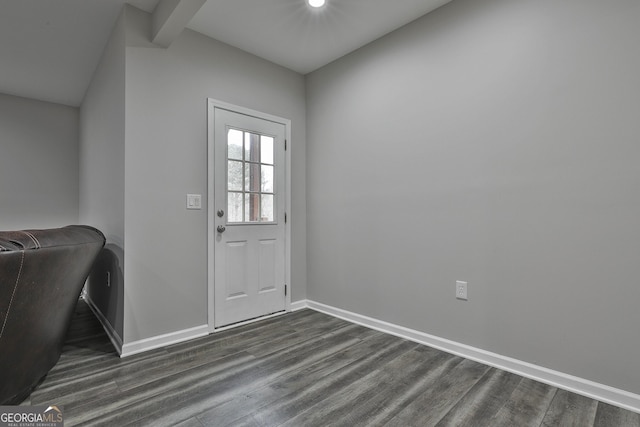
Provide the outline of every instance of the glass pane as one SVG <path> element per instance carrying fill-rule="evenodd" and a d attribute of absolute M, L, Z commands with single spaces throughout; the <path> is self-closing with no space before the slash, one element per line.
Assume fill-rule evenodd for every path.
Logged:
<path fill-rule="evenodd" d="M 259 162 L 260 148 L 260 135 L 250 133 L 246 132 L 245 135 L 245 160 L 253 162 Z"/>
<path fill-rule="evenodd" d="M 255 192 L 259 192 L 261 184 L 260 169 L 260 164 L 253 164 L 245 163 L 245 191 Z"/>
<path fill-rule="evenodd" d="M 229 223 L 248 223 L 275 222 L 275 194 L 275 167 L 274 163 L 275 155 L 275 141 L 274 137 L 257 134 L 234 129 L 228 129 L 227 141 L 228 165 L 227 179 L 228 219 Z"/>
<path fill-rule="evenodd" d="M 261 197 L 261 210 L 262 208 L 261 217 L 261 222 L 274 222 L 274 208 L 273 204 L 274 200 L 274 195 L 267 195 L 263 194 Z"/>
<path fill-rule="evenodd" d="M 228 162 L 228 190 L 237 191 L 242 191 L 243 185 L 243 171 L 242 166 L 243 162 L 230 160 Z"/>
<path fill-rule="evenodd" d="M 249 194 L 245 193 L 245 222 L 255 222 L 259 221 L 260 213 L 260 195 L 255 193 Z"/>
<path fill-rule="evenodd" d="M 235 129 L 228 129 L 228 158 L 242 160 L 243 140 L 243 132 Z"/>
<path fill-rule="evenodd" d="M 261 163 L 270 164 L 274 164 L 274 138 L 272 137 L 261 135 Z"/>
<path fill-rule="evenodd" d="M 229 222 L 243 222 L 243 193 L 238 193 L 228 192 L 228 207 L 227 209 Z"/>
<path fill-rule="evenodd" d="M 272 166 L 262 165 L 261 170 L 261 191 L 267 193 L 273 193 L 274 185 L 273 186 L 274 176 L 274 167 Z"/>

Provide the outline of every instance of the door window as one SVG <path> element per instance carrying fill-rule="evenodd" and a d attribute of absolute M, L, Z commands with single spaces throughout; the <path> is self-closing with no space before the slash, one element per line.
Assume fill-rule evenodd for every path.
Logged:
<path fill-rule="evenodd" d="M 227 200 L 228 222 L 237 224 L 248 223 L 274 223 L 275 201 L 275 190 L 274 137 L 232 128 L 227 128 Z"/>

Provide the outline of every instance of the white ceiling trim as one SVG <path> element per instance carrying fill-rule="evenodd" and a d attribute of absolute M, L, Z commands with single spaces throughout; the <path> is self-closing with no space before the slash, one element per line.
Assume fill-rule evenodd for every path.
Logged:
<path fill-rule="evenodd" d="M 205 4 L 206 0 L 160 0 L 152 16 L 152 42 L 166 48 L 179 36 L 189 22 L 202 6 Z"/>

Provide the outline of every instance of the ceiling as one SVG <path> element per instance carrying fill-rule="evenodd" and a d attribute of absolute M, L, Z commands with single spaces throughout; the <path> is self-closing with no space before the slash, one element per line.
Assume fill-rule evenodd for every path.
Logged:
<path fill-rule="evenodd" d="M 116 20 L 125 0 L 0 0 L 0 93 L 15 95 L 79 107 Z M 150 12 L 154 10 L 158 0 L 128 0 L 131 4 Z"/>
<path fill-rule="evenodd" d="M 414 20 L 452 0 L 327 0 L 327 5 L 320 9 L 312 9 L 302 0 L 208 0 L 186 27 L 303 74 L 310 72 Z M 0 0 L 0 93 L 4 93 L 74 106 L 80 105 L 121 8 L 125 2 L 151 13 L 160 0 Z"/>
<path fill-rule="evenodd" d="M 301 73 L 306 74 L 408 23 L 446 3 L 451 0 L 327 0 L 327 4 L 321 9 L 310 8 L 304 0 L 208 0 L 187 27 L 196 31 Z"/>

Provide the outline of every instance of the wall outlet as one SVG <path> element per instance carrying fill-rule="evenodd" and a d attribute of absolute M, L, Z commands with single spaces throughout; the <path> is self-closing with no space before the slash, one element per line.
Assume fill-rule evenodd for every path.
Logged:
<path fill-rule="evenodd" d="M 456 294 L 456 298 L 462 300 L 468 300 L 467 295 L 467 282 L 463 281 L 456 281 L 456 286 L 455 290 Z"/>

